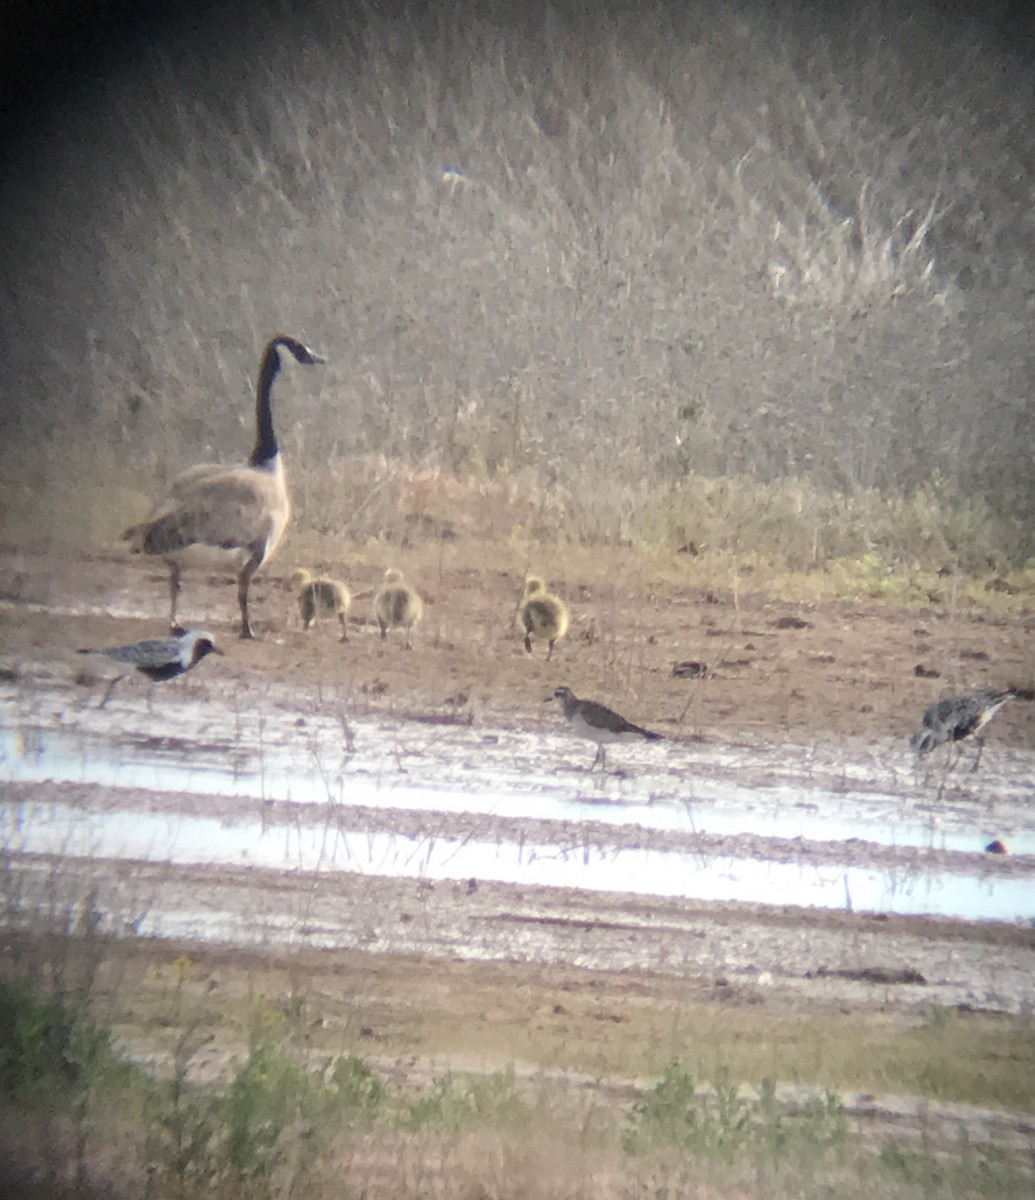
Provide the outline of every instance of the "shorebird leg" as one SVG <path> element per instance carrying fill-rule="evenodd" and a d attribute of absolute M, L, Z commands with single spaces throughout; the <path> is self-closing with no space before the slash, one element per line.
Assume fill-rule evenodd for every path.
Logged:
<path fill-rule="evenodd" d="M 181 585 L 181 573 L 179 565 L 174 561 L 169 561 L 170 573 L 170 629 L 175 635 L 179 629 L 177 618 L 178 601 Z"/>
<path fill-rule="evenodd" d="M 98 710 L 103 709 L 110 699 L 116 686 L 125 676 L 120 674 L 113 679 L 108 686 L 98 706 Z"/>

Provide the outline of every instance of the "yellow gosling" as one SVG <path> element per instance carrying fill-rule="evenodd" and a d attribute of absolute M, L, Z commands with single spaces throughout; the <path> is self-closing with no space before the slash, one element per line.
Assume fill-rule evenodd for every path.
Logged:
<path fill-rule="evenodd" d="M 556 641 L 565 635 L 569 627 L 570 620 L 567 606 L 560 598 L 548 592 L 544 580 L 537 576 L 529 576 L 525 582 L 524 600 L 521 605 L 519 615 L 525 633 L 524 644 L 527 652 L 532 653 L 532 640 L 546 641 L 548 645 L 547 662 L 551 658 Z"/>
<path fill-rule="evenodd" d="M 374 599 L 374 612 L 380 628 L 382 641 L 386 639 L 389 628 L 402 627 L 406 633 L 405 647 L 411 650 L 411 629 L 423 616 L 423 602 L 417 591 L 403 580 L 402 572 L 390 567 L 385 573 L 384 582 Z"/>
<path fill-rule="evenodd" d="M 336 615 L 341 628 L 341 641 L 348 642 L 347 618 L 352 602 L 352 596 L 347 586 L 341 581 L 320 577 L 314 577 L 308 569 L 298 568 L 291 577 L 292 586 L 297 595 L 304 630 L 309 630 L 317 619 Z"/>

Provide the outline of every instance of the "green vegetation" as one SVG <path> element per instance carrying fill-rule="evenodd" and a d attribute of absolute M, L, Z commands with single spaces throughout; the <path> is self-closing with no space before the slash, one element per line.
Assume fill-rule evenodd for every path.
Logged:
<path fill-rule="evenodd" d="M 958 1158 L 949 1158 L 899 1143 L 891 1143 L 880 1152 L 880 1164 L 890 1178 L 923 1196 L 936 1196 L 1021 1197 L 1031 1188 L 1031 1181 L 1017 1165 L 991 1147 L 978 1147 L 964 1151 Z"/>
<path fill-rule="evenodd" d="M 750 1044 L 741 1009 L 726 1009 L 724 1037 L 716 1040 L 688 1009 L 681 1019 L 696 1032 L 681 1039 L 701 1063 L 691 1074 L 685 1057 L 667 1059 L 633 1099 L 624 1071 L 629 1062 L 645 1066 L 640 1033 L 628 1020 L 599 1036 L 613 1049 L 610 1060 L 599 1058 L 593 1091 L 567 1085 L 564 1074 L 519 1074 L 511 1064 L 494 1071 L 444 1071 L 423 1083 L 399 1081 L 342 1045 L 344 1028 L 329 1012 L 317 1013 L 302 978 L 296 975 L 290 996 L 274 1001 L 250 984 L 237 1002 L 206 987 L 207 971 L 183 957 L 140 980 L 122 1002 L 146 1011 L 153 1030 L 135 1029 L 130 1038 L 168 1047 L 148 1073 L 118 1055 L 113 1034 L 89 1016 L 90 999 L 11 976 L 0 982 L 0 1103 L 38 1132 L 38 1169 L 53 1173 L 62 1155 L 73 1172 L 106 1161 L 111 1195 L 145 1175 L 168 1197 L 260 1197 L 306 1193 L 316 1200 L 342 1193 L 339 1164 L 348 1162 L 351 1186 L 367 1195 L 418 1196 L 435 1177 L 454 1194 L 534 1198 L 584 1194 L 562 1184 L 573 1171 L 588 1188 L 594 1180 L 622 1180 L 623 1196 L 649 1179 L 677 1182 L 688 1174 L 707 1180 L 715 1195 L 767 1196 L 773 1187 L 908 1200 L 922 1184 L 925 1195 L 955 1198 L 1022 1195 L 1030 1186 L 1030 1160 L 1005 1145 L 938 1131 L 938 1119 L 921 1123 L 920 1140 L 886 1135 L 873 1144 L 845 1111 L 837 1088 L 779 1090 L 772 1074 L 756 1075 L 767 1048 Z M 799 1062 L 817 1057 L 817 1073 L 845 1080 L 847 1041 L 865 1046 L 889 1090 L 910 1088 L 920 1097 L 958 1096 L 962 1077 L 984 1064 L 983 1088 L 1022 1112 L 1032 1108 L 1032 1035 L 1023 1022 L 933 1013 L 928 1023 L 888 1038 L 889 1053 L 857 1025 L 810 1040 L 805 1022 L 799 1022 Z M 33 1138 L 18 1148 L 26 1171 L 33 1168 Z M 789 1028 L 769 1016 L 772 1039 L 787 1041 Z M 408 1047 L 393 1037 L 388 1061 L 403 1061 Z M 204 1067 L 214 1048 L 225 1063 L 215 1075 Z M 954 1085 L 947 1076 L 954 1060 L 962 1073 Z M 897 1057 L 905 1064 L 899 1078 L 888 1067 Z"/>
<path fill-rule="evenodd" d="M 111 1047 L 111 1035 L 57 994 L 48 994 L 21 980 L 0 980 L 0 1096 L 31 1105 L 52 1102 L 65 1103 L 106 1075 L 117 1070 L 118 1060 Z"/>
<path fill-rule="evenodd" d="M 781 1159 L 838 1147 L 848 1141 L 847 1126 L 837 1097 L 829 1093 L 821 1100 L 809 1101 L 804 1115 L 791 1119 L 777 1097 L 774 1083 L 764 1078 L 754 1098 L 743 1095 L 741 1087 L 722 1075 L 705 1094 L 699 1095 L 694 1080 L 677 1061 L 668 1065 L 661 1080 L 638 1101 L 623 1133 L 623 1143 L 630 1152 L 642 1152 L 658 1146 L 681 1148 L 703 1158 L 730 1160 L 746 1157 L 762 1165 Z"/>
<path fill-rule="evenodd" d="M 439 1077 L 423 1093 L 407 1104 L 400 1117 L 401 1128 L 412 1130 L 428 1128 L 456 1133 L 471 1128 L 488 1125 L 502 1125 L 511 1129 L 528 1127 L 533 1111 L 528 1101 L 519 1092 L 513 1071 L 509 1070 L 484 1077 L 458 1079 L 451 1072 Z"/>
<path fill-rule="evenodd" d="M 1030 400 L 1032 77 L 1018 5 L 990 3 L 978 15 L 932 3 L 781 6 L 657 0 L 651 5 L 547 3 L 518 11 L 502 0 L 406 8 L 402 18 L 380 5 L 290 0 L 244 22 L 214 5 L 197 40 L 157 46 L 34 134 L 0 196 L 9 220 L 0 322 L 5 370 L 5 525 L 105 539 L 132 518 L 130 496 L 192 461 L 243 458 L 251 442 L 246 420 L 257 346 L 285 323 L 328 353 L 320 397 L 296 397 L 288 369 L 278 398 L 301 530 L 354 539 L 413 536 L 411 517 L 433 516 L 422 537 L 464 532 L 471 490 L 516 503 L 510 522 L 538 540 L 675 549 L 692 542 L 714 553 L 765 556 L 786 572 L 873 557 L 893 570 L 1018 568 L 1035 553 L 1035 432 Z M 899 585 L 874 571 L 869 590 L 896 599 Z M 87 490 L 100 473 L 123 491 Z"/>

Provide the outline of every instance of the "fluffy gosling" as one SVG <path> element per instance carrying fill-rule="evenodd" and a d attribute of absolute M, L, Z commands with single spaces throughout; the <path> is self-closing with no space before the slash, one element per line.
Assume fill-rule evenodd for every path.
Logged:
<path fill-rule="evenodd" d="M 292 586 L 297 595 L 304 630 L 309 630 L 317 619 L 324 617 L 336 616 L 340 625 L 342 642 L 348 642 L 347 617 L 352 605 L 352 596 L 347 586 L 341 581 L 314 576 L 306 568 L 298 568 L 291 577 Z"/>
<path fill-rule="evenodd" d="M 385 573 L 383 585 L 374 597 L 374 612 L 380 628 L 382 641 L 386 639 L 389 628 L 402 627 L 406 634 L 405 648 L 411 649 L 411 629 L 423 616 L 423 602 L 417 591 L 404 581 L 401 571 L 390 567 Z"/>
<path fill-rule="evenodd" d="M 525 632 L 524 645 L 527 653 L 532 654 L 532 639 L 548 642 L 547 662 L 552 656 L 555 642 L 567 633 L 570 620 L 567 606 L 560 598 L 548 592 L 543 578 L 530 575 L 525 582 L 524 598 L 519 611 L 521 623 Z"/>

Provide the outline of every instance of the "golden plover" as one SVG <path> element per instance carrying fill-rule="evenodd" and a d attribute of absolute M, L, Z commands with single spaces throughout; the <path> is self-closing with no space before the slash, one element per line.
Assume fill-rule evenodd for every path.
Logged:
<path fill-rule="evenodd" d="M 604 744 L 644 740 L 651 741 L 661 740 L 662 735 L 633 724 L 609 708 L 594 701 L 578 699 L 568 686 L 560 686 L 553 694 L 561 703 L 565 714 L 575 733 L 597 744 L 597 753 L 590 770 L 600 763 L 603 768 L 606 764 Z"/>

